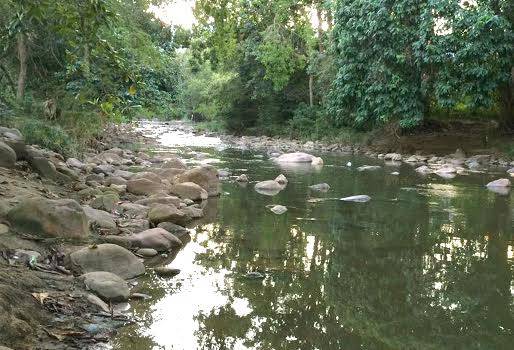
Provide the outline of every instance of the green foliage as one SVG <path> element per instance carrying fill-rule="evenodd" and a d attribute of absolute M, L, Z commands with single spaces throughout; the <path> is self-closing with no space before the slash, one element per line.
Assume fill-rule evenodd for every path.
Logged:
<path fill-rule="evenodd" d="M 36 144 L 67 156 L 72 155 L 76 150 L 76 144 L 71 136 L 59 126 L 50 124 L 46 121 L 31 118 L 27 118 L 18 122 L 16 125 L 24 136 L 27 143 L 30 144 Z"/>

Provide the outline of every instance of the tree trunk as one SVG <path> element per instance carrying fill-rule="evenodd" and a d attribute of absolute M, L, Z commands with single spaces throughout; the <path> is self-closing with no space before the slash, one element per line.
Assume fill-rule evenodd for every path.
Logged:
<path fill-rule="evenodd" d="M 26 81 L 27 71 L 27 52 L 26 37 L 24 33 L 19 33 L 17 39 L 17 54 L 19 62 L 19 72 L 17 86 L 17 100 L 22 101 L 24 97 Z"/>
<path fill-rule="evenodd" d="M 504 86 L 500 88 L 501 107 L 502 119 L 504 124 L 511 128 L 514 128 L 514 67 L 512 67 L 509 82 Z"/>
<path fill-rule="evenodd" d="M 313 101 L 313 76 L 311 73 L 309 76 L 309 103 L 310 107 L 312 107 L 314 102 Z"/>
<path fill-rule="evenodd" d="M 90 48 L 88 43 L 85 43 L 84 46 L 83 66 L 83 74 L 86 79 L 89 79 L 90 73 Z"/>
<path fill-rule="evenodd" d="M 316 10 L 317 14 L 317 18 L 318 22 L 317 27 L 317 31 L 319 43 L 319 52 L 322 53 L 324 52 L 323 39 L 322 21 L 323 21 L 321 6 L 317 6 Z"/>

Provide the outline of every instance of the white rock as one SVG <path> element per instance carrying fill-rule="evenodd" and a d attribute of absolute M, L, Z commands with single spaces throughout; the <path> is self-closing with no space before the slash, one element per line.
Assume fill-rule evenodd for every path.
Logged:
<path fill-rule="evenodd" d="M 282 205 L 274 205 L 274 206 L 269 209 L 274 213 L 278 215 L 280 215 L 286 212 L 288 208 Z"/>
<path fill-rule="evenodd" d="M 371 198 L 370 196 L 366 195 L 355 195 L 353 196 L 345 197 L 340 199 L 341 201 L 354 202 L 368 202 Z"/>

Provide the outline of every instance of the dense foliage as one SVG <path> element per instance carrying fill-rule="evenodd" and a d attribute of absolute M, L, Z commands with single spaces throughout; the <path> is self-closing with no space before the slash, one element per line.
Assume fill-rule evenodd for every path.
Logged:
<path fill-rule="evenodd" d="M 185 118 L 208 122 L 209 127 L 241 133 L 286 134 L 293 137 L 316 139 L 329 137 L 341 139 L 350 130 L 367 130 L 385 125 L 407 129 L 420 125 L 429 118 L 479 117 L 496 119 L 505 125 L 514 126 L 514 2 L 507 0 L 277 0 L 196 0 L 194 10 L 196 21 L 191 30 L 165 25 L 148 10 L 151 4 L 166 6 L 167 1 L 135 0 L 3 0 L 0 4 L 1 55 L 0 60 L 0 116 L 11 116 L 4 121 L 15 125 L 13 116 L 30 116 L 29 121 L 49 119 L 64 128 L 71 138 L 95 136 L 95 127 L 100 128 L 107 119 L 117 121 L 133 117 Z"/>

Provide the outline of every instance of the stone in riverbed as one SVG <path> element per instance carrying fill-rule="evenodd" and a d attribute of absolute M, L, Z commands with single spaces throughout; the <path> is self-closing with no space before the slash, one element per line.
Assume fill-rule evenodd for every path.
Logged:
<path fill-rule="evenodd" d="M 184 182 L 175 184 L 170 187 L 170 193 L 171 193 L 185 199 L 185 198 L 193 200 L 204 200 L 208 198 L 208 194 L 206 190 L 199 185 L 195 183 L 191 182 Z"/>
<path fill-rule="evenodd" d="M 139 200 L 134 203 L 137 204 L 151 207 L 152 206 L 157 204 L 161 204 L 172 205 L 176 207 L 180 206 L 180 200 L 178 197 L 174 196 L 154 196 L 156 197 L 151 197 Z"/>
<path fill-rule="evenodd" d="M 424 165 L 415 169 L 415 171 L 422 175 L 427 175 L 432 173 L 433 171 L 432 169 L 425 165 Z"/>
<path fill-rule="evenodd" d="M 85 247 L 67 255 L 65 259 L 66 266 L 72 271 L 77 274 L 81 274 L 98 271 L 104 271 L 113 273 L 124 279 L 130 279 L 145 273 L 145 268 L 143 264 L 133 253 L 122 247 L 114 244 L 105 243 L 90 247 Z"/>
<path fill-rule="evenodd" d="M 249 181 L 249 180 L 246 174 L 242 174 L 240 175 L 236 178 L 237 183 L 238 182 L 243 182 L 245 183 Z"/>
<path fill-rule="evenodd" d="M 370 196 L 366 195 L 355 195 L 353 196 L 345 197 L 340 199 L 341 201 L 352 202 L 360 202 L 358 203 L 368 202 L 371 198 Z"/>
<path fill-rule="evenodd" d="M 133 218 L 135 219 L 126 219 L 120 220 L 118 221 L 118 225 L 121 231 L 125 233 L 137 233 L 145 230 L 149 228 L 149 221 L 145 219 Z"/>
<path fill-rule="evenodd" d="M 182 247 L 182 242 L 176 236 L 162 228 L 153 228 L 127 237 L 131 242 L 133 247 L 146 248 L 151 248 L 156 250 L 160 252 L 164 251 L 168 251 L 172 249 Z"/>
<path fill-rule="evenodd" d="M 205 165 L 191 169 L 190 169 L 181 174 L 177 175 L 175 178 L 175 182 L 180 183 L 188 183 L 192 182 L 198 185 L 208 192 L 208 196 L 215 196 L 219 195 L 219 188 L 220 184 L 218 170 L 212 166 L 208 165 Z"/>
<path fill-rule="evenodd" d="M 68 158 L 66 162 L 66 164 L 70 167 L 76 168 L 82 170 L 86 168 L 86 165 L 82 162 L 79 160 L 75 158 Z"/>
<path fill-rule="evenodd" d="M 136 253 L 144 257 L 152 257 L 157 255 L 158 253 L 158 251 L 154 249 L 150 248 L 140 248 L 142 249 L 138 249 Z"/>
<path fill-rule="evenodd" d="M 5 143 L 0 141 L 0 167 L 11 168 L 15 166 L 15 164 L 17 157 L 15 151 Z"/>
<path fill-rule="evenodd" d="M 326 183 L 319 183 L 321 184 L 317 184 L 309 186 L 310 189 L 315 191 L 322 192 L 327 192 L 330 190 L 330 186 Z"/>
<path fill-rule="evenodd" d="M 189 230 L 186 228 L 176 224 L 169 222 L 163 222 L 158 225 L 159 228 L 162 228 L 171 233 L 175 236 L 180 239 L 183 244 L 184 244 L 189 241 L 190 241 L 190 237 Z"/>
<path fill-rule="evenodd" d="M 296 152 L 292 153 L 286 153 L 281 155 L 277 158 L 276 159 L 277 162 L 288 163 L 319 163 L 318 157 L 302 152 Z"/>
<path fill-rule="evenodd" d="M 149 221 L 155 225 L 163 222 L 167 222 L 180 223 L 185 221 L 186 217 L 185 213 L 172 205 L 158 204 L 152 207 L 148 213 L 148 217 Z"/>
<path fill-rule="evenodd" d="M 154 271 L 158 276 L 163 277 L 173 277 L 179 274 L 180 273 L 180 269 L 171 268 L 167 267 L 156 267 L 155 266 Z"/>
<path fill-rule="evenodd" d="M 359 167 L 356 169 L 360 172 L 367 171 L 375 171 L 381 169 L 381 166 L 364 165 Z"/>
<path fill-rule="evenodd" d="M 281 174 L 280 175 L 276 177 L 274 181 L 275 181 L 282 185 L 287 185 L 288 181 L 286 177 L 284 176 L 286 175 Z"/>
<path fill-rule="evenodd" d="M 132 179 L 127 181 L 127 192 L 138 195 L 148 195 L 161 194 L 165 194 L 166 192 L 163 186 L 163 184 L 159 183 L 143 178 L 139 179 Z"/>
<path fill-rule="evenodd" d="M 282 205 L 275 205 L 270 208 L 270 210 L 275 214 L 280 215 L 286 212 L 287 212 L 287 207 L 286 207 Z"/>
<path fill-rule="evenodd" d="M 111 302 L 120 302 L 128 300 L 130 293 L 127 283 L 121 278 L 115 274 L 103 271 L 96 271 L 94 272 L 90 272 L 80 276 L 84 283 L 87 289 L 92 291 L 102 299 Z"/>
<path fill-rule="evenodd" d="M 120 199 L 118 195 L 113 193 L 106 193 L 96 197 L 90 204 L 92 208 L 99 210 L 103 210 L 108 212 L 112 212 L 115 208 Z"/>
<path fill-rule="evenodd" d="M 398 153 L 386 153 L 383 158 L 384 160 L 397 161 L 401 161 L 402 159 L 402 155 Z"/>
<path fill-rule="evenodd" d="M 164 162 L 161 167 L 164 168 L 184 169 L 186 169 L 186 166 L 184 162 L 180 159 L 176 157 L 172 157 Z"/>
<path fill-rule="evenodd" d="M 285 188 L 285 186 L 281 184 L 274 180 L 264 180 L 266 181 L 262 181 L 255 184 L 255 189 L 258 190 L 269 190 L 273 191 L 274 190 L 281 190 Z"/>
<path fill-rule="evenodd" d="M 28 198 L 23 200 L 16 206 L 9 211 L 7 216 L 9 221 L 14 229 L 25 233 L 55 237 L 70 238 L 86 238 L 89 233 L 89 228 L 87 216 L 82 208 L 76 201 L 69 199 L 51 200 L 43 198 Z"/>
<path fill-rule="evenodd" d="M 495 187 L 507 187 L 507 188 L 511 186 L 511 182 L 510 180 L 505 178 L 501 178 L 490 182 L 486 185 L 488 188 Z"/>

